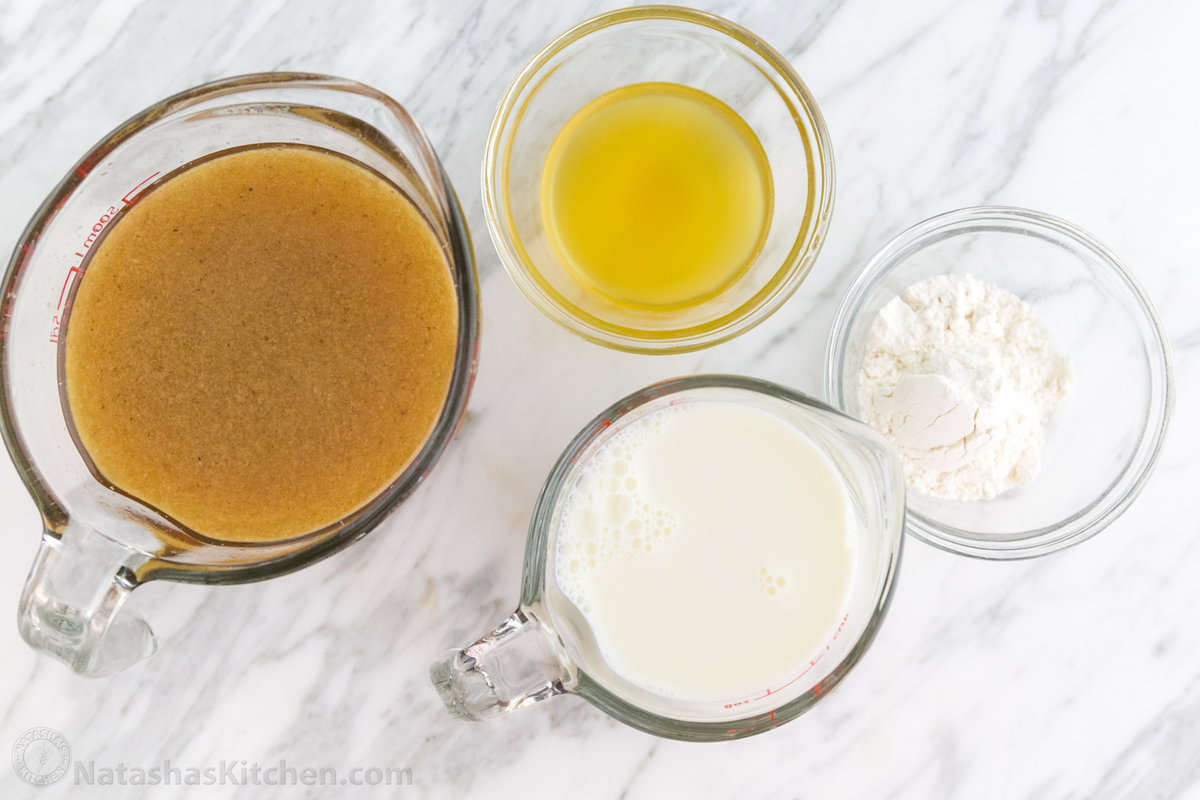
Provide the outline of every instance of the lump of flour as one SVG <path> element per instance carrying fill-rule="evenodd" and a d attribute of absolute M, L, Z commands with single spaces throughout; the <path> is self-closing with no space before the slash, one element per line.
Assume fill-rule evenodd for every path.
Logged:
<path fill-rule="evenodd" d="M 858 388 L 858 402 L 863 419 L 890 439 L 902 455 L 908 486 L 929 495 L 954 500 L 989 499 L 1013 487 L 1030 483 L 1040 471 L 1046 424 L 1068 388 L 1071 374 L 1066 359 L 1053 351 L 1047 334 L 1029 305 L 1010 292 L 967 275 L 941 275 L 917 282 L 882 308 L 869 330 Z"/>

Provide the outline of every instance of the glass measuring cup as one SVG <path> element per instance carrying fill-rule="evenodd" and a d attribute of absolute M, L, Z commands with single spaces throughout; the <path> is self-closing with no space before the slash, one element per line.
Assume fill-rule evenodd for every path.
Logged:
<path fill-rule="evenodd" d="M 10 454 L 39 509 L 44 525 L 42 539 L 18 606 L 20 634 L 34 647 L 55 655 L 80 674 L 100 675 L 121 669 L 154 652 L 155 638 L 144 620 L 119 612 L 133 588 L 152 580 L 221 584 L 265 579 L 306 566 L 365 535 L 421 482 L 451 438 L 464 411 L 475 372 L 478 334 L 478 290 L 470 239 L 457 198 L 427 138 L 403 108 L 386 95 L 357 82 L 312 74 L 268 73 L 224 79 L 180 93 L 144 110 L 109 134 L 81 159 L 39 207 L 14 251 L 4 279 L 0 337 L 0 427 Z M 324 148 L 364 163 L 397 186 L 417 206 L 441 242 L 454 278 L 459 328 L 451 386 L 434 429 L 407 468 L 371 502 L 335 524 L 281 542 L 233 544 L 204 539 L 142 503 L 106 486 L 90 470 L 72 438 L 68 417 L 59 398 L 59 346 L 66 307 L 90 246 L 139 194 L 176 169 L 220 150 L 261 143 L 294 143 Z"/>
<path fill-rule="evenodd" d="M 863 655 L 879 627 L 891 597 L 900 557 L 904 519 L 904 481 L 899 462 L 881 437 L 864 425 L 804 395 L 761 380 L 727 375 L 709 375 L 676 379 L 652 385 L 621 400 L 597 416 L 571 441 L 552 469 L 533 510 L 527 543 L 520 603 L 516 611 L 494 630 L 465 648 L 453 651 L 431 668 L 431 678 L 452 715 L 478 721 L 568 692 L 578 694 L 620 721 L 652 734 L 683 740 L 708 741 L 738 738 L 768 730 L 800 715 L 828 693 Z M 555 575 L 555 550 L 560 519 L 567 499 L 589 458 L 614 436 L 636 421 L 667 406 L 701 399 L 735 402 L 766 411 L 803 430 L 836 467 L 849 494 L 856 551 L 850 593 L 844 616 L 823 649 L 797 668 L 790 681 L 748 697 L 731 697 L 719 702 L 693 702 L 667 697 L 637 686 L 613 670 L 595 645 L 587 621 L 564 594 Z"/>

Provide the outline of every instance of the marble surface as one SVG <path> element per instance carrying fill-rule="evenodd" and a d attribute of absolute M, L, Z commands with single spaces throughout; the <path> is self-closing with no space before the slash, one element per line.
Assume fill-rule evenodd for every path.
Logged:
<path fill-rule="evenodd" d="M 481 365 L 467 423 L 428 483 L 366 540 L 305 571 L 266 583 L 213 589 L 173 585 L 139 588 L 163 639 L 159 655 L 109 680 L 86 680 L 24 646 L 11 622 L 0 627 L 0 748 L 36 725 L 62 731 L 75 758 L 102 767 L 217 766 L 221 760 L 322 768 L 411 768 L 412 786 L 295 788 L 288 797 L 587 797 L 1200 798 L 1200 452 L 1200 324 L 1198 107 L 1195 103 L 1200 5 L 1186 0 L 986 0 L 715 2 L 709 8 L 760 32 L 792 61 L 824 108 L 838 158 L 837 202 L 830 237 L 809 281 L 773 319 L 738 340 L 700 353 L 666 358 L 633 357 L 585 344 L 537 314 L 507 281 L 486 234 L 477 186 L 486 129 L 503 88 L 525 58 L 555 33 L 612 4 L 578 0 L 523 2 L 258 0 L 46 2 L 0 1 L 0 246 L 9 247 L 41 198 L 83 150 L 122 119 L 164 95 L 221 76 L 260 70 L 313 70 L 352 77 L 379 87 L 406 104 L 429 133 L 461 195 L 474 233 L 485 304 Z M 576 698 L 565 697 L 484 725 L 458 722 L 446 716 L 425 675 L 434 656 L 493 627 L 516 603 L 525 529 L 532 501 L 555 455 L 582 423 L 610 400 L 661 377 L 706 371 L 746 372 L 818 394 L 824 337 L 837 299 L 874 249 L 899 229 L 939 211 L 985 202 L 1025 205 L 1065 216 L 1097 234 L 1131 265 L 1157 303 L 1177 355 L 1178 407 L 1160 467 L 1137 503 L 1108 532 L 1073 550 L 1027 563 L 987 563 L 955 557 L 910 540 L 891 613 L 869 655 L 832 696 L 799 721 L 746 741 L 704 746 L 661 741 L 622 726 Z M 39 535 L 35 509 L 6 459 L 0 467 L 0 600 L 13 609 Z M 180 788 L 28 786 L 0 765 L 0 797 L 277 796 L 267 787 Z"/>

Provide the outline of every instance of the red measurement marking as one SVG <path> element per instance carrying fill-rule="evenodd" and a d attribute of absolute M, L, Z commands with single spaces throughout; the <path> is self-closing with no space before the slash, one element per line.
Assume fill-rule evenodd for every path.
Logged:
<path fill-rule="evenodd" d="M 57 302 L 56 310 L 61 310 L 66 293 L 74 275 L 80 272 L 80 267 L 78 265 L 70 267 L 66 275 L 60 291 L 60 295 Z"/>
<path fill-rule="evenodd" d="M 156 171 L 152 175 L 145 179 L 134 187 L 121 198 L 122 203 L 126 205 L 131 204 L 132 200 L 131 198 L 144 186 L 162 173 Z"/>
<path fill-rule="evenodd" d="M 840 637 L 848 620 L 848 613 L 846 613 L 838 625 L 826 646 L 815 658 L 811 660 L 806 668 L 790 680 L 775 688 L 767 688 L 763 694 L 749 699 L 744 699 L 724 704 L 723 709 L 728 710 L 743 705 L 757 702 L 766 698 L 772 694 L 780 692 L 804 677 L 808 673 L 820 662 L 826 652 L 830 652 L 832 644 Z M 815 686 L 818 698 L 821 693 L 821 681 Z"/>
<path fill-rule="evenodd" d="M 99 237 L 101 233 L 116 216 L 119 208 L 115 205 L 111 205 L 100 214 L 87 233 L 79 249 L 73 255 L 79 261 L 69 266 L 63 281 L 55 308 L 55 312 L 62 312 L 72 283 L 81 272 L 86 252 Z M 132 198 L 145 186 L 162 173 L 156 172 L 128 191 L 121 199 L 122 204 L 128 205 L 133 202 Z M 63 317 L 54 312 L 48 341 L 53 344 L 58 342 Z M 90 172 L 94 165 L 84 160 L 74 171 L 82 178 Z M 28 246 L 23 244 L 23 249 L 27 254 Z M 59 202 L 60 207 L 65 200 L 65 196 Z"/>

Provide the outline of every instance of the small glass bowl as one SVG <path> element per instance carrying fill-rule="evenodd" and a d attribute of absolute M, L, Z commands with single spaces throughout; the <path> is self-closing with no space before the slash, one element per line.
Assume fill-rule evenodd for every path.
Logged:
<path fill-rule="evenodd" d="M 831 141 L 814 99 L 783 56 L 745 29 L 712 14 L 671 6 L 645 6 L 612 11 L 584 22 L 549 43 L 520 71 L 502 99 L 489 133 L 482 171 L 484 209 L 493 242 L 510 277 L 531 302 L 552 319 L 591 341 L 628 352 L 671 353 L 700 349 L 734 337 L 762 321 L 788 299 L 809 272 L 826 234 L 832 210 L 834 178 Z M 550 245 L 543 226 L 540 191 L 545 160 L 554 139 L 573 114 L 595 98 L 618 87 L 645 82 L 673 82 L 704 91 L 728 105 L 747 122 L 765 149 L 775 190 L 769 232 L 755 260 L 735 280 L 711 298 L 692 305 L 664 309 L 621 305 L 581 286 L 568 272 Z"/>
<path fill-rule="evenodd" d="M 1130 504 L 1144 485 L 1161 449 L 1174 403 L 1170 350 L 1160 322 L 1145 292 L 1113 253 L 1086 232 L 1061 219 L 1030 210 L 1002 207 L 976 207 L 949 212 L 918 223 L 884 245 L 853 283 L 835 315 L 825 354 L 825 393 L 831 405 L 858 417 L 857 387 L 866 334 L 882 306 L 919 280 L 946 273 L 969 274 L 1015 293 L 1033 306 L 1050 334 L 1055 349 L 1069 358 L 1073 382 L 1051 425 L 1041 472 L 1034 482 L 986 501 L 957 502 L 908 491 L 908 530 L 922 540 L 952 552 L 989 559 L 1014 559 L 1043 555 L 1086 540 L 1114 521 Z"/>

